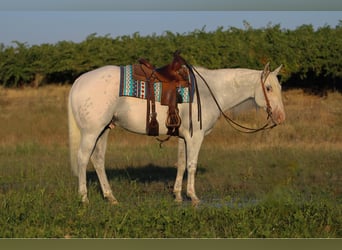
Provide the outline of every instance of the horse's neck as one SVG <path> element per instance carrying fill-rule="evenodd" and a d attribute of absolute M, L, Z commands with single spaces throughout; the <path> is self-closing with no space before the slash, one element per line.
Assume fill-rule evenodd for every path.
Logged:
<path fill-rule="evenodd" d="M 241 103 L 250 98 L 254 98 L 255 87 L 257 80 L 258 75 L 258 71 L 246 69 L 224 69 L 210 70 L 202 68 L 198 70 L 203 76 L 206 80 L 213 93 L 214 93 L 215 97 L 219 103 L 221 108 L 225 111 Z"/>

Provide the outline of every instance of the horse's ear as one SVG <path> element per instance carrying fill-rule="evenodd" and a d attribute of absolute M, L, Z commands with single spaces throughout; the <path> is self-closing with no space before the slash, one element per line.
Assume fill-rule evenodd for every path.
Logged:
<path fill-rule="evenodd" d="M 262 79 L 266 79 L 268 75 L 270 72 L 270 65 L 269 67 L 270 63 L 269 61 L 265 66 L 262 73 Z"/>
<path fill-rule="evenodd" d="M 267 63 L 264 68 L 263 72 L 265 73 L 270 72 L 270 62 L 267 62 Z"/>
<path fill-rule="evenodd" d="M 278 75 L 283 65 L 281 64 L 278 68 L 273 71 L 274 74 Z"/>

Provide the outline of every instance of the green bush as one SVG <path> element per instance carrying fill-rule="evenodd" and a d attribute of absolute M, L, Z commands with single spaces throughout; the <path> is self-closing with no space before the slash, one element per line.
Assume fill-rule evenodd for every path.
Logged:
<path fill-rule="evenodd" d="M 95 33 L 88 36 L 84 41 L 77 43 L 66 41 L 61 41 L 55 44 L 45 44 L 29 46 L 25 43 L 16 41 L 13 47 L 0 44 L 0 84 L 6 87 L 16 87 L 29 84 L 35 86 L 52 83 L 72 83 L 76 77 L 85 72 L 98 67 L 109 64 L 118 65 L 133 64 L 141 57 L 146 57 L 157 66 L 161 66 L 170 62 L 173 52 L 178 49 L 182 50 L 183 56 L 192 64 L 210 68 L 241 67 L 261 69 L 266 62 L 271 61 L 273 68 L 283 63 L 282 80 L 286 82 L 295 83 L 300 81 L 303 87 L 314 84 L 321 84 L 331 89 L 341 89 L 340 82 L 342 76 L 342 27 L 341 23 L 334 28 L 327 26 L 315 30 L 312 25 L 303 25 L 294 30 L 282 29 L 279 25 L 269 26 L 259 29 L 253 29 L 247 22 L 244 29 L 219 27 L 214 31 L 208 32 L 204 29 L 182 34 L 167 31 L 160 35 L 141 36 L 138 32 L 130 36 L 121 36 L 113 38 L 108 35 L 104 36 L 99 36 Z"/>

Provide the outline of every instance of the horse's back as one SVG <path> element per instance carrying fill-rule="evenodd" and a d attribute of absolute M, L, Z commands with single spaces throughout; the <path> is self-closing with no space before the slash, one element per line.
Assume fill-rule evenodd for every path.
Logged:
<path fill-rule="evenodd" d="M 107 83 L 110 81 L 116 80 L 120 73 L 120 66 L 109 65 L 108 66 L 104 66 L 84 73 L 78 77 L 75 81 L 73 85 L 73 89 L 76 84 L 76 86 L 82 83 L 83 88 L 85 85 L 89 85 L 89 87 L 92 85 L 102 84 L 106 82 Z"/>

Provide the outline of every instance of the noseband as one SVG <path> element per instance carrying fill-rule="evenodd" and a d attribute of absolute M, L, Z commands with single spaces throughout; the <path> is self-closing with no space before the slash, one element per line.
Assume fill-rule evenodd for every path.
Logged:
<path fill-rule="evenodd" d="M 203 81 L 208 89 L 216 104 L 221 114 L 225 119 L 228 123 L 232 127 L 236 130 L 243 133 L 255 133 L 260 131 L 274 128 L 274 127 L 278 125 L 274 122 L 272 115 L 272 108 L 270 104 L 269 98 L 268 98 L 266 89 L 265 84 L 268 77 L 270 75 L 269 64 L 267 64 L 264 70 L 261 75 L 260 81 L 264 97 L 266 102 L 267 122 L 262 127 L 256 128 L 252 128 L 244 126 L 236 122 L 231 118 L 224 113 L 217 100 L 209 85 L 201 74 L 193 67 L 192 68 Z M 269 123 L 272 122 L 272 124 Z"/>

